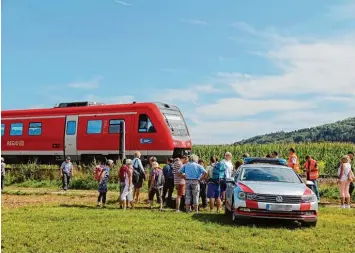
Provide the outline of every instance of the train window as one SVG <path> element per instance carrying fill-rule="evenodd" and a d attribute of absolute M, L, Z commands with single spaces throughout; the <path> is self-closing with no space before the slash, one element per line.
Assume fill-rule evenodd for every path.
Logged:
<path fill-rule="evenodd" d="M 156 131 L 154 126 L 149 118 L 146 114 L 140 114 L 139 119 L 139 127 L 138 131 L 141 133 L 155 133 Z"/>
<path fill-rule="evenodd" d="M 3 136 L 5 131 L 5 124 L 1 124 L 1 136 Z"/>
<path fill-rule="evenodd" d="M 87 133 L 90 134 L 97 134 L 101 133 L 102 127 L 102 120 L 89 120 L 87 126 Z"/>
<path fill-rule="evenodd" d="M 68 135 L 75 135 L 76 131 L 76 121 L 69 121 L 67 122 L 66 133 Z"/>
<path fill-rule="evenodd" d="M 42 123 L 31 123 L 30 122 L 29 127 L 28 135 L 32 136 L 36 136 L 41 135 L 42 129 Z"/>
<path fill-rule="evenodd" d="M 12 123 L 10 127 L 10 135 L 13 136 L 21 136 L 23 132 L 23 123 Z"/>
<path fill-rule="evenodd" d="M 109 133 L 120 133 L 121 129 L 121 124 L 122 120 L 110 120 L 109 129 Z"/>

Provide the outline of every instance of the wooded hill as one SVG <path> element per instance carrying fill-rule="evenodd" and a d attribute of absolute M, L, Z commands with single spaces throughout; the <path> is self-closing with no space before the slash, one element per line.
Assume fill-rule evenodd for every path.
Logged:
<path fill-rule="evenodd" d="M 284 132 L 284 131 L 261 135 L 250 138 L 236 142 L 234 144 L 256 144 L 279 143 L 289 143 L 312 142 L 328 141 L 331 142 L 351 142 L 355 143 L 355 117 L 340 121 L 315 127 L 302 129 L 290 132 Z"/>

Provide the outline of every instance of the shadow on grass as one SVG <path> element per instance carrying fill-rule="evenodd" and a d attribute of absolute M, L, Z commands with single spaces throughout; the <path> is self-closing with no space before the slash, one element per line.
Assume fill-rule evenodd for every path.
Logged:
<path fill-rule="evenodd" d="M 195 214 L 191 217 L 194 219 L 204 223 L 214 223 L 225 226 L 237 227 L 238 226 L 258 228 L 269 228 L 278 229 L 282 228 L 291 230 L 303 228 L 300 223 L 287 220 L 265 219 L 249 219 L 237 224 L 232 221 L 231 217 L 223 214 L 209 213 L 198 213 L 200 214 Z"/>
<path fill-rule="evenodd" d="M 110 205 L 107 201 L 106 206 L 104 209 L 102 206 L 98 207 L 97 208 L 96 204 L 91 205 L 75 204 L 60 204 L 59 207 L 72 208 L 92 209 L 98 209 L 113 210 L 117 211 L 118 210 L 124 210 L 114 201 L 112 201 L 112 202 L 117 205 Z M 142 206 L 138 206 L 133 209 L 134 210 L 152 210 L 148 207 Z M 132 210 L 131 208 L 127 208 L 127 210 Z"/>

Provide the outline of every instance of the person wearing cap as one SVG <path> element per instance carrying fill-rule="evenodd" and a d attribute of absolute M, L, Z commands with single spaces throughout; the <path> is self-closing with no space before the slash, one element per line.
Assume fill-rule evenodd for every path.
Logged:
<path fill-rule="evenodd" d="M 1 190 L 5 189 L 4 188 L 5 176 L 5 171 L 6 165 L 4 161 L 4 159 L 5 158 L 1 157 Z"/>
<path fill-rule="evenodd" d="M 98 190 L 99 194 L 97 202 L 97 207 L 100 207 L 100 203 L 102 200 L 103 208 L 107 207 L 106 206 L 107 188 L 107 186 L 109 178 L 110 173 L 110 169 L 113 168 L 113 160 L 107 160 L 106 164 L 103 169 L 100 177 Z"/>
<path fill-rule="evenodd" d="M 197 214 L 198 213 L 200 185 L 199 180 L 203 180 L 207 177 L 207 173 L 205 169 L 199 164 L 198 163 L 199 158 L 197 155 L 193 154 L 189 157 L 189 163 L 185 164 L 179 171 L 180 176 L 182 176 L 186 181 L 186 192 L 185 196 L 186 212 L 189 212 L 191 204 L 193 204 L 194 210 Z"/>
<path fill-rule="evenodd" d="M 71 158 L 68 156 L 64 162 L 62 164 L 60 168 L 60 175 L 62 179 L 62 187 L 64 191 L 67 191 L 70 181 L 70 179 L 73 175 L 73 166 L 71 162 Z"/>
<path fill-rule="evenodd" d="M 133 172 L 133 167 L 132 165 L 133 163 L 131 159 L 126 159 L 125 162 L 126 168 L 123 172 L 124 184 L 124 188 L 120 197 L 121 205 L 124 210 L 126 210 L 127 204 L 129 202 L 132 209 L 134 208 L 133 199 L 133 187 L 134 187 L 132 182 Z"/>
<path fill-rule="evenodd" d="M 157 162 L 152 162 L 151 166 L 152 170 L 150 174 L 150 178 L 151 182 L 149 189 L 149 203 L 151 210 L 153 207 L 153 203 L 154 195 L 158 196 L 157 197 L 157 203 L 160 204 L 160 209 L 158 210 L 162 211 L 163 210 L 162 191 L 163 193 L 164 180 L 159 181 L 159 177 L 160 179 L 164 179 L 164 175 L 162 170 Z"/>

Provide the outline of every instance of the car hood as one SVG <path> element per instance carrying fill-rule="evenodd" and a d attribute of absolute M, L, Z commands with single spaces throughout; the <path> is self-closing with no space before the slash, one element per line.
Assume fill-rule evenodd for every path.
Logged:
<path fill-rule="evenodd" d="M 283 195 L 303 195 L 307 187 L 305 184 L 299 183 L 292 183 L 274 182 L 270 182 L 248 181 L 241 181 L 239 182 L 243 184 L 250 188 L 255 193 L 262 194 Z"/>

